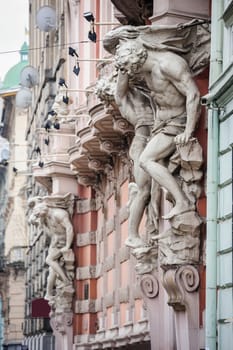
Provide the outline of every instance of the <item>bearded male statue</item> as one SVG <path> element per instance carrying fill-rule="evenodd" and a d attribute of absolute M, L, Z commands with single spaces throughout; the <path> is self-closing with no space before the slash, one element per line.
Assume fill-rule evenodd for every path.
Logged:
<path fill-rule="evenodd" d="M 104 48 L 115 55 L 117 69 L 124 75 L 133 76 L 135 80 L 144 80 L 151 93 L 151 97 L 155 108 L 155 120 L 151 138 L 140 156 L 139 162 L 141 167 L 147 174 L 170 194 L 174 205 L 170 212 L 162 218 L 171 219 L 178 215 L 195 210 L 195 205 L 189 199 L 163 161 L 168 159 L 176 150 L 177 144 L 186 144 L 191 141 L 200 115 L 200 94 L 192 75 L 199 73 L 208 62 L 208 50 L 204 50 L 208 43 L 209 33 L 207 29 L 201 27 L 201 35 L 198 21 L 183 25 L 182 29 L 175 26 L 145 26 L 139 27 L 123 26 L 111 31 L 104 38 Z"/>

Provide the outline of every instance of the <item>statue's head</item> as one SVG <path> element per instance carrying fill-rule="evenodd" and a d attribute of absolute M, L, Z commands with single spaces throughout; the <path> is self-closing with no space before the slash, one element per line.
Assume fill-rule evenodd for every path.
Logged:
<path fill-rule="evenodd" d="M 29 208 L 31 208 L 32 209 L 31 214 L 29 218 L 29 223 L 33 225 L 37 226 L 43 223 L 48 213 L 48 206 L 44 203 L 42 202 L 40 197 L 36 197 L 38 198 L 32 199 L 29 202 Z"/>
<path fill-rule="evenodd" d="M 137 41 L 129 40 L 130 41 L 123 42 L 118 45 L 116 49 L 115 60 L 116 58 L 116 68 L 121 70 L 123 74 L 126 73 L 131 77 L 140 72 L 141 67 L 142 67 L 146 60 L 148 55 L 146 50 L 142 45 L 142 44 Z"/>
<path fill-rule="evenodd" d="M 114 75 L 107 78 L 102 78 L 97 81 L 95 88 L 95 92 L 100 99 L 102 101 L 108 104 L 115 101 L 114 98 L 114 96 L 116 88 L 116 78 Z"/>

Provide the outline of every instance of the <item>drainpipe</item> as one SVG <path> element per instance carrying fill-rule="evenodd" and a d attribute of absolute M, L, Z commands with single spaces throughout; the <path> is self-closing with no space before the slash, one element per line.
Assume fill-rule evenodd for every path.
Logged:
<path fill-rule="evenodd" d="M 209 110 L 208 117 L 208 158 L 207 167 L 207 231 L 206 254 L 206 316 L 206 350 L 216 350 L 216 326 L 217 328 L 216 319 L 217 315 L 216 311 L 217 307 L 216 293 L 217 277 L 217 254 L 216 256 L 217 248 L 217 216 L 218 176 L 218 164 L 217 160 L 218 154 L 218 110 Z"/>
<path fill-rule="evenodd" d="M 206 350 L 216 350 L 217 314 L 217 243 L 217 229 L 218 199 L 218 150 L 219 128 L 219 112 L 213 101 L 208 113 L 208 147 L 207 170 L 207 231 L 206 254 L 206 340 Z M 222 23 L 221 17 L 223 12 L 223 0 L 212 0 L 212 26 L 211 54 L 210 77 L 209 87 L 210 85 L 210 95 L 211 93 L 211 86 L 222 72 Z"/>

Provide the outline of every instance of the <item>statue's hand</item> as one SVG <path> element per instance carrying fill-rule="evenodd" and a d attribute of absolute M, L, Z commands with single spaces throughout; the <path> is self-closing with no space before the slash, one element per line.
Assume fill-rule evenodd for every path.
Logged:
<path fill-rule="evenodd" d="M 60 251 L 62 253 L 68 252 L 67 251 L 71 248 L 64 246 L 66 247 L 61 248 Z"/>
<path fill-rule="evenodd" d="M 174 138 L 176 144 L 184 144 L 186 143 L 191 139 L 192 135 L 190 132 L 186 131 L 184 131 L 184 132 L 176 136 L 175 139 Z"/>

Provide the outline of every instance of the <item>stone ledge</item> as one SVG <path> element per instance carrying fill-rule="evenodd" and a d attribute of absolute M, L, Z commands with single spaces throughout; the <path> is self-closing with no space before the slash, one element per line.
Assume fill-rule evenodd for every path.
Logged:
<path fill-rule="evenodd" d="M 128 219 L 129 215 L 127 207 L 126 206 L 122 208 L 119 210 L 119 218 L 120 224 L 121 224 Z"/>
<path fill-rule="evenodd" d="M 107 235 L 111 233 L 111 232 L 115 230 L 115 218 L 111 218 L 113 219 L 109 219 L 106 223 L 106 233 Z"/>
<path fill-rule="evenodd" d="M 150 340 L 149 328 L 147 320 L 143 320 L 134 325 L 126 325 L 120 328 L 119 327 L 115 327 L 111 329 L 107 330 L 103 329 L 97 331 L 96 335 L 78 335 L 74 337 L 74 350 L 85 349 L 92 350 L 105 349 L 110 347 L 118 348 L 122 346 L 126 346 L 129 344 L 134 344 L 138 342 L 142 343 Z"/>
<path fill-rule="evenodd" d="M 88 300 L 77 300 L 75 304 L 75 313 L 81 314 L 84 313 L 95 313 L 97 312 L 96 307 L 96 300 L 92 300 L 90 299 Z"/>
<path fill-rule="evenodd" d="M 123 288 L 120 288 L 119 291 L 119 302 L 122 303 L 127 303 L 129 300 L 129 288 L 127 287 Z"/>
<path fill-rule="evenodd" d="M 92 232 L 82 233 L 78 233 L 77 236 L 77 247 L 82 247 L 93 244 L 96 244 L 96 232 L 94 231 L 90 231 Z"/>
<path fill-rule="evenodd" d="M 95 199 L 91 198 L 92 199 L 79 199 L 76 201 L 77 209 L 77 213 L 79 214 L 83 214 L 91 211 L 95 211 L 96 209 L 96 203 Z"/>
<path fill-rule="evenodd" d="M 113 293 L 109 293 L 105 295 L 103 299 L 103 303 L 105 306 L 106 307 L 110 307 L 114 305 L 115 299 L 114 301 L 115 297 L 115 292 L 111 292 Z"/>
<path fill-rule="evenodd" d="M 121 263 L 128 260 L 130 257 L 130 249 L 126 246 L 124 246 L 120 248 L 119 251 L 119 259 L 120 263 Z"/>
<path fill-rule="evenodd" d="M 102 269 L 102 265 L 100 264 L 98 265 L 94 265 L 82 267 L 78 267 L 76 270 L 76 279 L 79 280 L 83 280 L 87 279 L 98 278 L 100 275 L 101 277 Z"/>
<path fill-rule="evenodd" d="M 103 267 L 103 271 L 105 272 L 109 271 L 115 267 L 115 254 L 112 256 L 110 256 L 105 259 Z"/>

